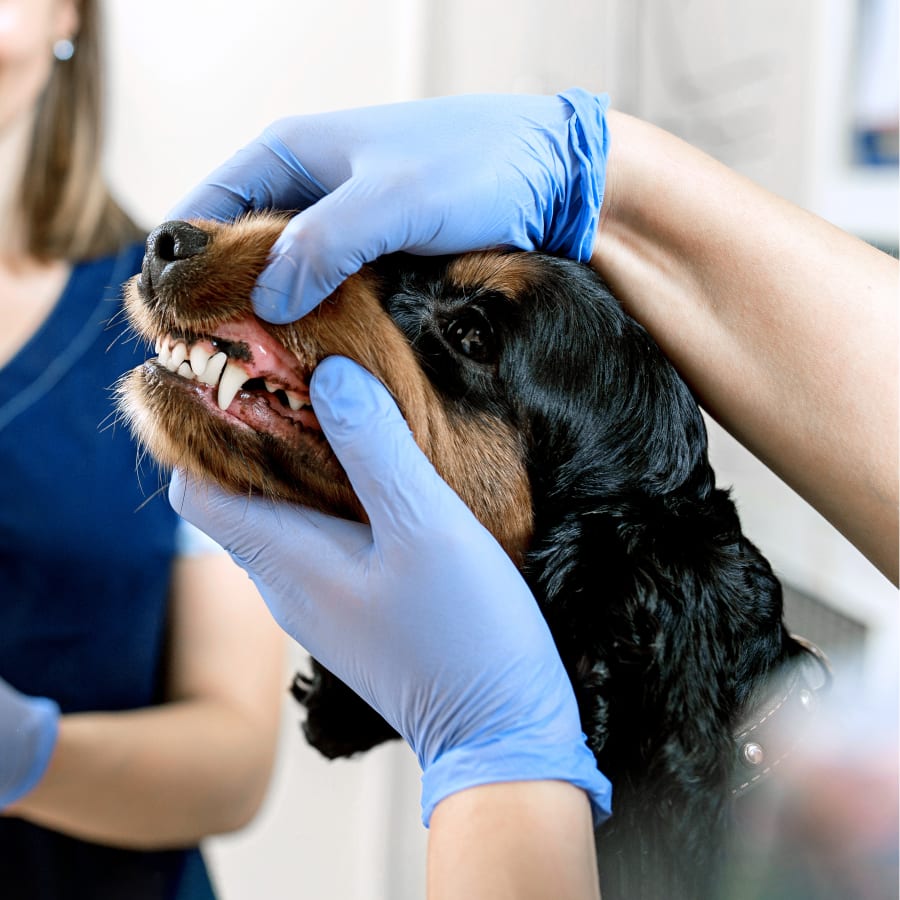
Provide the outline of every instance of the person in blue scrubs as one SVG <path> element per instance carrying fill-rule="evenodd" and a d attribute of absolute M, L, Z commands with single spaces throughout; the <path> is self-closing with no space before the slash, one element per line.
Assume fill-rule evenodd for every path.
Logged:
<path fill-rule="evenodd" d="M 202 543 L 169 507 L 152 466 L 137 474 L 138 452 L 125 427 L 115 423 L 111 388 L 120 375 L 142 361 L 144 350 L 126 337 L 120 310 L 121 284 L 141 269 L 142 235 L 111 197 L 99 171 L 102 92 L 97 11 L 93 0 L 11 0 L 0 5 L 0 684 L 0 895 L 18 900 L 91 899 L 201 900 L 215 895 L 197 845 L 205 836 L 239 828 L 251 819 L 265 795 L 274 755 L 283 687 L 283 640 L 249 579 L 216 545 Z"/>

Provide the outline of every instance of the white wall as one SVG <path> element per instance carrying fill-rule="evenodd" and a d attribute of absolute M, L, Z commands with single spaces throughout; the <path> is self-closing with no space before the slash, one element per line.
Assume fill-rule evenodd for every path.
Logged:
<path fill-rule="evenodd" d="M 114 184 L 136 215 L 155 224 L 182 193 L 276 118 L 287 115 L 407 99 L 419 92 L 420 76 L 420 0 L 384 0 L 376 4 L 355 0 L 331 0 L 327 3 L 274 0 L 154 0 L 145 4 L 127 0 L 103 0 L 109 31 L 108 49 L 111 67 L 109 169 Z"/>
<path fill-rule="evenodd" d="M 112 68 L 109 170 L 125 203 L 146 225 L 154 225 L 184 191 L 272 120 L 284 115 L 465 91 L 557 90 L 576 84 L 611 93 L 615 105 L 674 129 L 764 185 L 852 230 L 897 239 L 897 173 L 865 177 L 847 169 L 839 153 L 854 0 L 696 0 L 689 4 L 667 0 L 390 0 L 332 0 L 328 3 L 220 0 L 107 0 Z M 304 896 L 403 900 L 424 895 L 424 831 L 418 823 L 418 772 L 407 750 L 396 744 L 356 762 L 327 763 L 306 747 L 297 728 L 298 712 L 286 699 L 282 749 L 272 790 L 260 819 L 243 835 L 208 842 L 223 900 L 285 900 Z M 733 486 L 748 532 L 789 581 L 874 625 L 896 653 L 896 593 L 875 570 L 813 510 L 725 434 L 713 427 L 712 454 L 721 482 Z"/>

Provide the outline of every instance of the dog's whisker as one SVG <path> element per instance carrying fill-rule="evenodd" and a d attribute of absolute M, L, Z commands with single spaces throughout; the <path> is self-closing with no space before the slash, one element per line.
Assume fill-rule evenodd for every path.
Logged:
<path fill-rule="evenodd" d="M 136 512 L 139 512 L 161 495 L 167 492 L 167 485 L 163 485 L 147 496 L 145 500 L 136 508 Z"/>
<path fill-rule="evenodd" d="M 138 343 L 141 339 L 137 332 L 129 326 L 123 328 L 115 335 L 107 346 L 106 352 L 110 352 L 117 344 L 124 341 L 126 343 Z"/>
<path fill-rule="evenodd" d="M 101 420 L 97 427 L 99 432 L 103 433 L 109 430 L 115 431 L 116 426 L 120 423 L 125 421 L 125 417 L 123 413 L 117 410 L 111 412 Z"/>

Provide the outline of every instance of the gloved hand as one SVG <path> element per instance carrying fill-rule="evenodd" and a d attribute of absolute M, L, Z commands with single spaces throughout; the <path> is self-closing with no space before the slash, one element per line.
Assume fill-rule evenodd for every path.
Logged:
<path fill-rule="evenodd" d="M 13 688 L 4 680 L 0 678 L 0 810 L 27 794 L 40 781 L 46 770 L 56 743 L 60 711 L 57 703 L 46 698 L 26 696 Z"/>
<path fill-rule="evenodd" d="M 492 782 L 544 779 L 567 780 L 588 792 L 598 823 L 609 814 L 611 787 L 599 770 L 582 734 L 574 694 L 550 633 L 527 586 L 503 550 L 422 455 L 392 398 L 375 378 L 348 359 L 333 356 L 318 365 L 311 382 L 311 399 L 320 423 L 370 517 L 369 526 L 262 499 L 223 493 L 216 486 L 173 477 L 169 498 L 176 510 L 223 545 L 250 574 L 280 626 L 385 717 L 404 737 L 416 753 L 423 770 L 423 820 L 427 825 L 434 807 L 442 798 L 465 788 Z"/>
<path fill-rule="evenodd" d="M 583 261 L 591 257 L 604 189 L 608 139 L 605 116 L 609 98 L 574 89 L 556 96 L 500 95 L 456 96 L 279 120 L 210 176 L 169 213 L 169 218 L 206 218 L 229 220 L 253 209 L 301 210 L 274 245 L 267 269 L 262 273 L 252 299 L 258 315 L 281 324 L 305 314 L 364 263 L 400 249 L 429 256 L 505 245 L 526 250 L 541 249 Z"/>

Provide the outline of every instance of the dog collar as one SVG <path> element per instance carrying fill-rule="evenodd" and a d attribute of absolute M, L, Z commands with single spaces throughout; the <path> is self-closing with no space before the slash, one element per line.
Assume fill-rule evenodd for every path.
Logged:
<path fill-rule="evenodd" d="M 735 762 L 730 787 L 731 797 L 741 797 L 770 775 L 787 758 L 801 741 L 797 723 L 813 717 L 819 705 L 820 694 L 831 685 L 832 671 L 827 657 L 819 647 L 801 636 L 791 636 L 808 651 L 785 674 L 775 680 L 775 687 L 758 704 L 754 704 L 751 714 L 740 722 L 734 733 Z"/>

